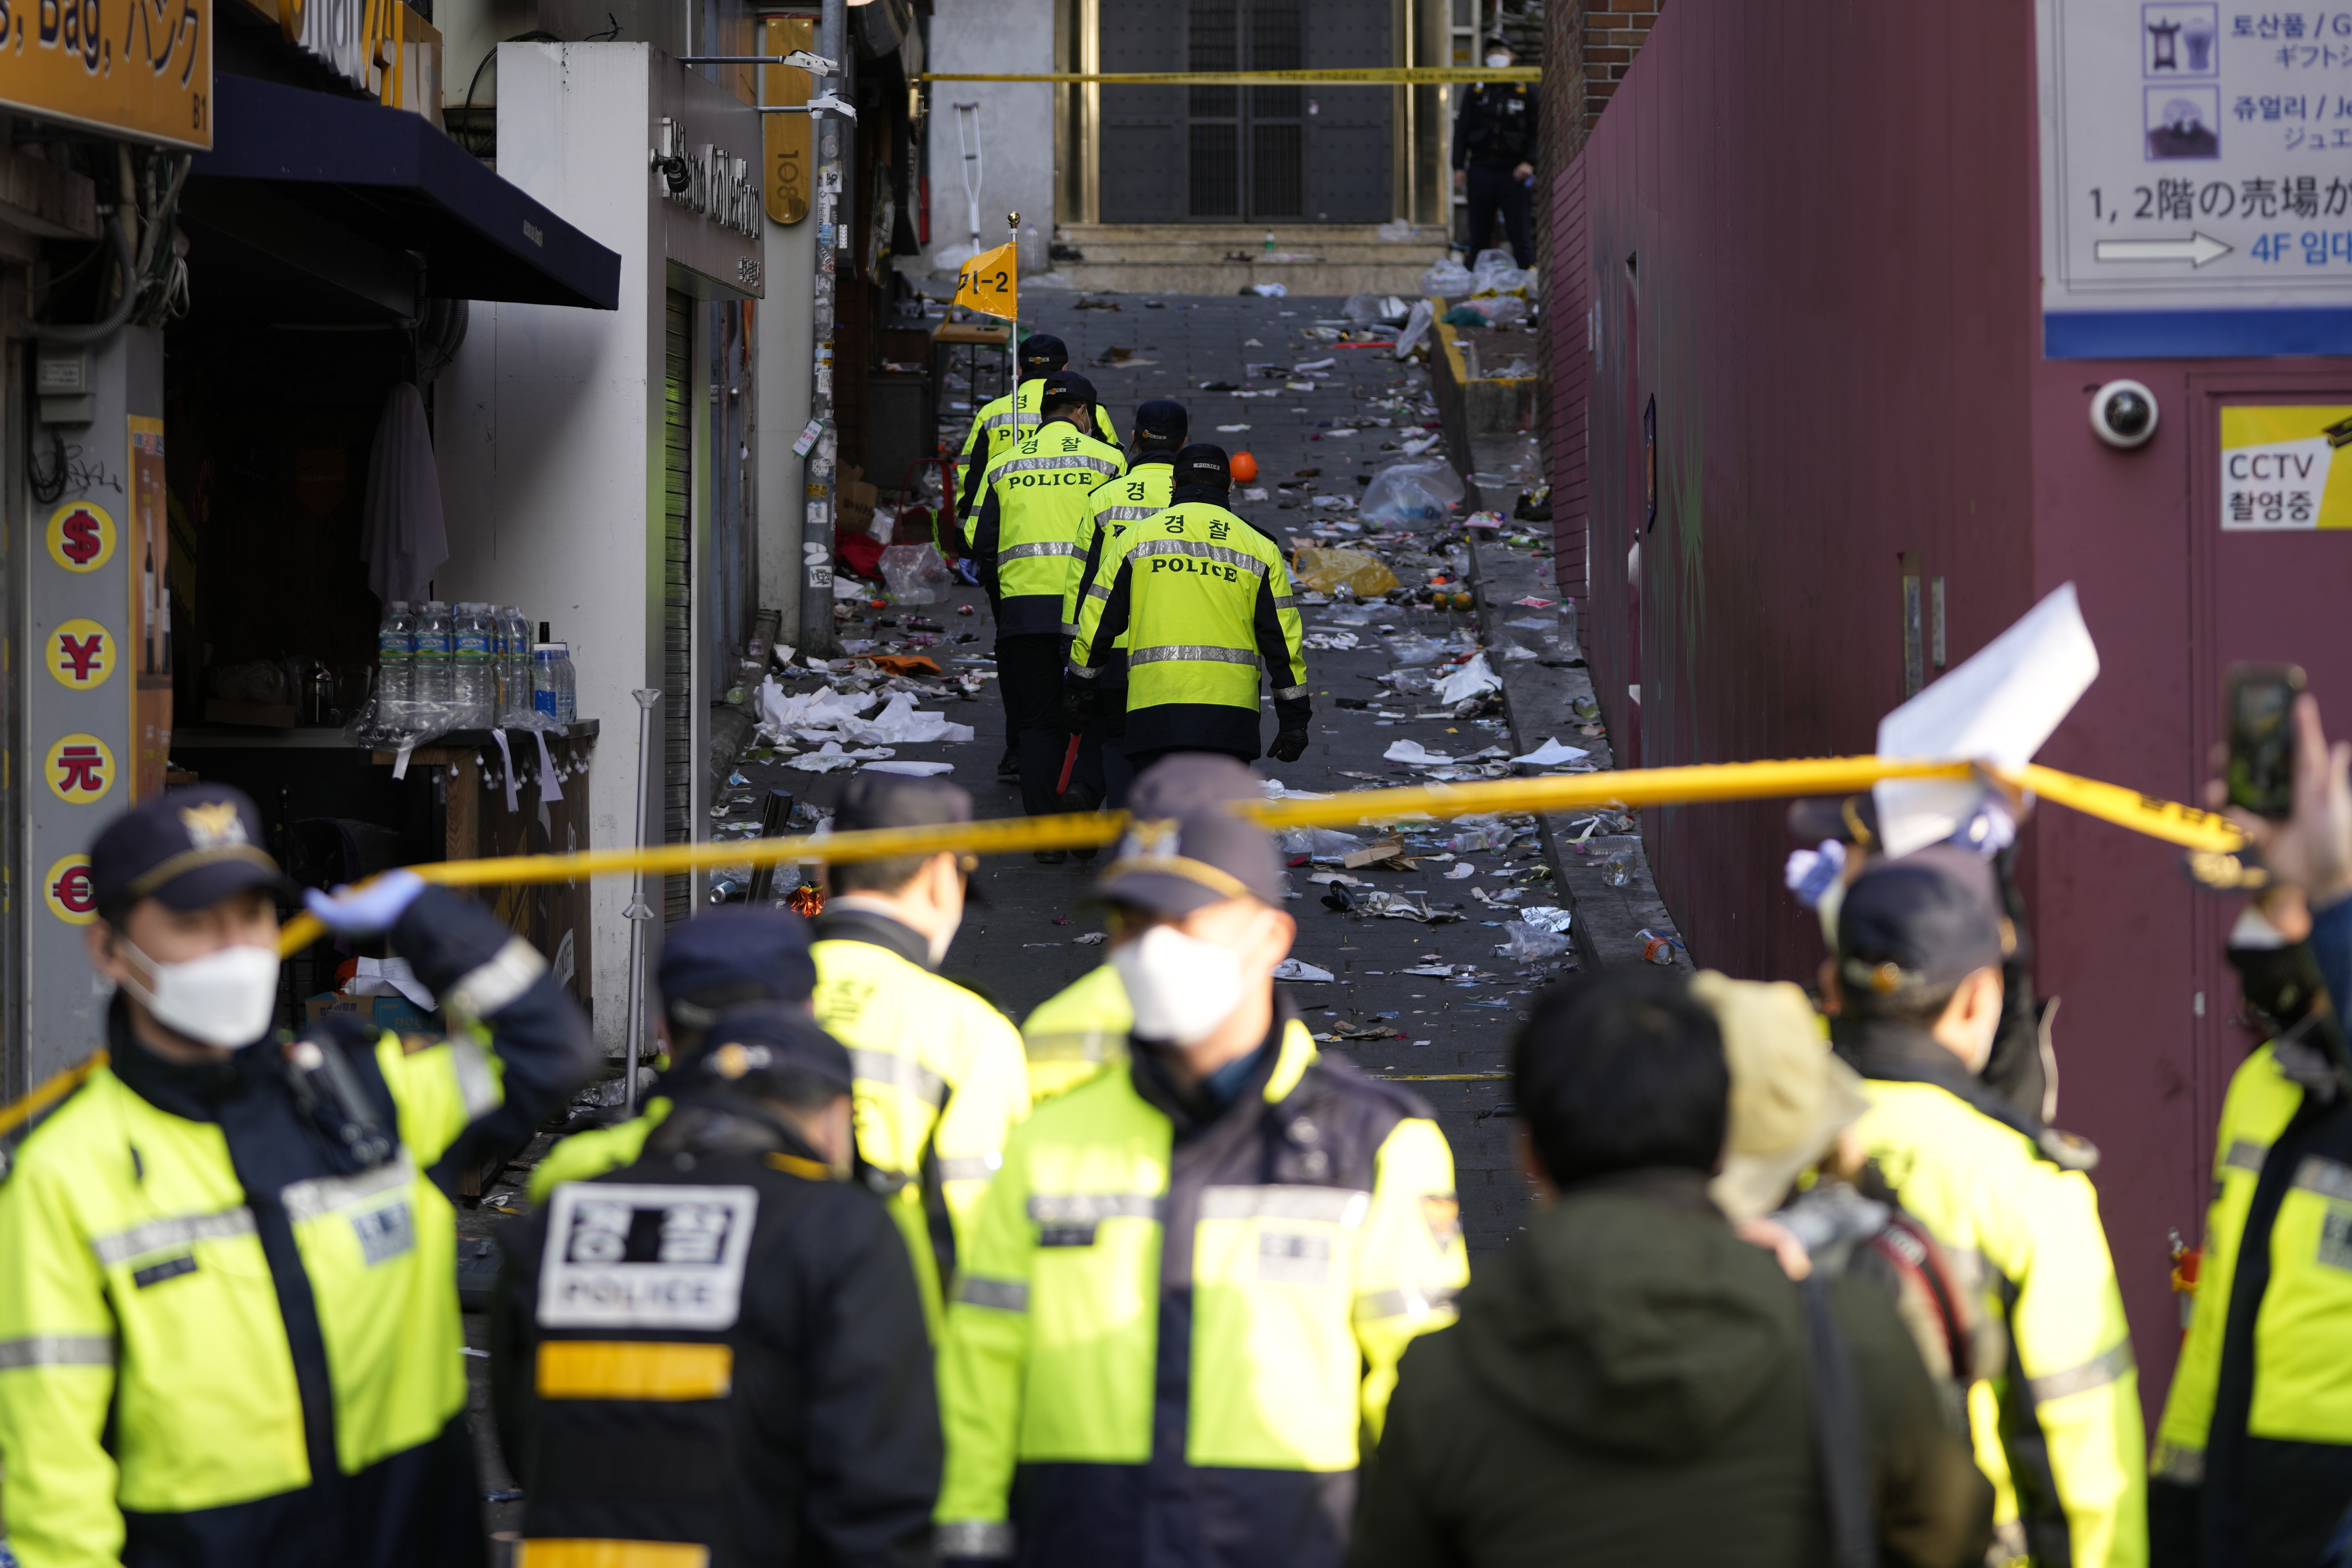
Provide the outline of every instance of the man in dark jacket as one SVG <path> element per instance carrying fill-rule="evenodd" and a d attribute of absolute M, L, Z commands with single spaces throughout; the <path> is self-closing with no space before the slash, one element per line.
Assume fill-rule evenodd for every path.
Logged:
<path fill-rule="evenodd" d="M 1536 89 L 1526 82 L 1479 82 L 1466 89 L 1456 114 L 1452 153 L 1456 190 L 1466 193 L 1466 251 L 1471 261 L 1487 247 L 1496 216 L 1501 215 L 1517 267 L 1533 268 L 1536 258 L 1530 218 L 1533 161 L 1538 143 L 1538 103 Z M 1490 68 L 1507 68 L 1516 60 L 1508 42 L 1497 37 L 1486 39 L 1485 59 Z"/>
<path fill-rule="evenodd" d="M 512 1247 L 493 1333 L 493 1394 L 510 1463 L 528 1490 L 523 1562 L 557 1563 L 697 1563 L 710 1568 L 927 1568 L 942 1453 L 928 1334 L 909 1256 L 882 1200 L 851 1177 L 856 1160 L 848 1052 L 795 1005 L 768 1001 L 722 1015 L 635 1164 L 554 1188 L 538 1222 Z"/>
<path fill-rule="evenodd" d="M 1558 986 L 1541 997 L 1515 1044 L 1514 1099 L 1523 1121 L 1522 1163 L 1545 1196 L 1523 1237 L 1470 1284 L 1455 1326 L 1418 1341 L 1406 1353 L 1353 1546 L 1355 1568 L 1452 1564 L 1652 1568 L 1658 1563 L 1813 1565 L 1859 1559 L 1926 1568 L 1980 1561 L 1990 1536 L 1990 1490 L 1942 1420 L 1926 1373 L 1885 1292 L 1860 1281 L 1830 1281 L 1810 1300 L 1764 1250 L 1740 1241 L 1707 1197 L 1706 1180 L 1725 1143 L 1729 1080 L 1717 1021 L 1672 975 L 1610 975 Z M 1835 1348 L 1819 1384 L 1837 1416 L 1817 1424 L 1814 1342 Z"/>

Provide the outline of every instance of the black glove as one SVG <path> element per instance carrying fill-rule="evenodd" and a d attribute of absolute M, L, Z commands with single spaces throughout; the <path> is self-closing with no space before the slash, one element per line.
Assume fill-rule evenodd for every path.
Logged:
<path fill-rule="evenodd" d="M 1281 729 L 1268 750 L 1269 755 L 1276 761 L 1286 763 L 1296 762 L 1304 752 L 1309 742 L 1309 731 L 1304 727 Z"/>
<path fill-rule="evenodd" d="M 1070 733 L 1082 733 L 1095 722 L 1099 706 L 1099 693 L 1090 685 L 1073 679 L 1066 689 L 1062 702 L 1062 715 L 1065 727 Z"/>

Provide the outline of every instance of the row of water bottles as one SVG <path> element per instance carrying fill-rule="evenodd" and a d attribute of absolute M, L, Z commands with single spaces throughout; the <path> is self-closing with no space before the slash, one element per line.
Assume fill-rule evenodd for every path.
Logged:
<path fill-rule="evenodd" d="M 576 678 L 566 645 L 548 640 L 548 624 L 541 622 L 536 642 L 519 606 L 435 600 L 416 609 L 402 600 L 389 604 L 378 631 L 377 722 L 385 729 L 433 732 L 552 721 L 568 724 L 577 718 Z"/>

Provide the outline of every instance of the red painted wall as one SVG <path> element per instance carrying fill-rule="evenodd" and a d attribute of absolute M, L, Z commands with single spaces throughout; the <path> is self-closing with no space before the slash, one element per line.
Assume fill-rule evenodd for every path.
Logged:
<path fill-rule="evenodd" d="M 2282 618 L 2246 612 L 2247 571 L 2229 572 L 2210 500 L 2215 387 L 2290 393 L 2284 369 L 2352 403 L 2352 365 L 2342 361 L 2051 363 L 2041 356 L 2033 8 L 1931 0 L 1874 8 L 1834 0 L 1679 0 L 1666 10 L 1557 196 L 1577 197 L 1585 253 L 1580 276 L 1554 279 L 1552 446 L 1560 541 L 1590 549 L 1586 644 L 1612 736 L 1643 765 L 1868 752 L 1879 717 L 1905 698 L 1900 558 L 1947 582 L 1949 663 L 1958 664 L 2062 582 L 2077 583 L 2104 674 L 2041 760 L 2178 799 L 2197 799 L 2220 668 L 2227 658 L 2347 658 L 2316 642 L 2325 620 L 2261 647 Z M 2097 1179 L 2153 1417 L 2168 1384 L 2179 1324 L 2165 1254 L 2169 1231 L 2197 1237 L 2219 1090 L 2244 1047 L 2231 1037 L 2217 946 L 2233 910 L 2191 896 L 2171 850 L 2056 810 L 2031 827 L 2024 866 L 2043 994 L 2060 995 L 2061 1123 L 2101 1144 Z M 1778 803 L 1645 813 L 1653 867 L 1696 959 L 1738 974 L 1811 979 L 1823 952 L 1817 927 L 1780 888 L 1784 808 Z M 2096 443 L 2086 420 L 2091 387 L 2122 374 L 2153 387 L 2165 420 L 2148 447 L 2121 455 Z M 1643 407 L 1656 399 L 1656 520 L 1643 529 Z M 2334 553 L 2299 558 L 2329 603 L 2352 584 Z M 1637 529 L 1643 560 L 1637 591 L 1626 580 Z"/>

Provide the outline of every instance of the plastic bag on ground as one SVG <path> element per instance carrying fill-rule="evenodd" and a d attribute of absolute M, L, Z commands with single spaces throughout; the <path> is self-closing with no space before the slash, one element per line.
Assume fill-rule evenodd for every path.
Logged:
<path fill-rule="evenodd" d="M 1434 319 L 1434 309 L 1426 298 L 1415 302 L 1398 337 L 1393 356 L 1401 360 L 1409 356 L 1414 348 L 1428 333 Z"/>
<path fill-rule="evenodd" d="M 1427 459 L 1396 463 L 1378 472 L 1366 489 L 1359 507 L 1359 516 L 1367 522 L 1425 523 L 1444 519 L 1465 496 L 1464 485 L 1450 465 L 1443 460 Z"/>
<path fill-rule="evenodd" d="M 1363 847 L 1365 841 L 1359 837 L 1334 829 L 1317 827 L 1283 829 L 1276 834 L 1277 846 L 1286 856 L 1307 855 L 1310 856 L 1339 857 Z"/>
<path fill-rule="evenodd" d="M 1529 313 L 1528 302 L 1522 297 L 1512 293 L 1475 298 L 1454 309 L 1474 311 L 1489 328 L 1517 325 L 1528 320 Z"/>
<path fill-rule="evenodd" d="M 973 727 L 948 721 L 942 713 L 914 711 L 914 696 L 902 691 L 893 696 L 885 710 L 870 720 L 850 719 L 838 725 L 845 737 L 861 745 L 970 742 L 974 736 Z"/>
<path fill-rule="evenodd" d="M 1491 248 L 1479 254 L 1471 270 L 1475 293 L 1505 293 L 1523 289 L 1530 279 L 1530 274 L 1517 268 L 1510 252 Z"/>
<path fill-rule="evenodd" d="M 1493 671 L 1485 654 L 1481 653 L 1468 661 L 1437 686 L 1434 692 L 1440 701 L 1450 705 L 1501 689 L 1500 679 Z"/>
<path fill-rule="evenodd" d="M 879 569 L 893 601 L 900 605 L 926 605 L 944 600 L 955 579 L 935 547 L 930 544 L 887 546 L 879 556 Z"/>
<path fill-rule="evenodd" d="M 1434 264 L 1423 275 L 1421 280 L 1421 290 L 1423 295 L 1443 298 L 1454 298 L 1468 294 L 1472 290 L 1474 280 L 1471 270 L 1448 258 Z"/>
<path fill-rule="evenodd" d="M 1327 595 L 1344 585 L 1361 598 L 1381 595 L 1401 586 L 1393 572 L 1376 556 L 1362 550 L 1300 544 L 1296 549 L 1294 576 L 1297 584 Z"/>
<path fill-rule="evenodd" d="M 1501 928 L 1507 937 L 1506 942 L 1494 947 L 1494 954 L 1517 963 L 1530 963 L 1553 960 L 1566 955 L 1572 950 L 1573 942 L 1564 932 L 1555 932 L 1524 921 L 1506 922 Z"/>
<path fill-rule="evenodd" d="M 1381 296 L 1368 291 L 1352 295 L 1346 300 L 1340 313 L 1347 321 L 1359 325 L 1369 325 L 1383 320 Z"/>
<path fill-rule="evenodd" d="M 1398 668 L 1419 668 L 1435 665 L 1444 656 L 1444 650 L 1440 645 L 1416 632 L 1407 632 L 1391 639 L 1387 647 Z"/>

